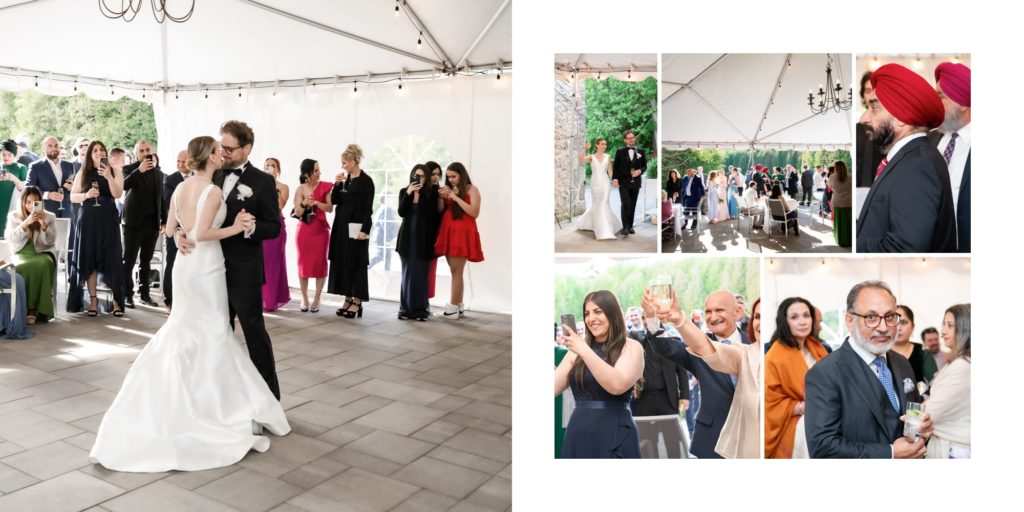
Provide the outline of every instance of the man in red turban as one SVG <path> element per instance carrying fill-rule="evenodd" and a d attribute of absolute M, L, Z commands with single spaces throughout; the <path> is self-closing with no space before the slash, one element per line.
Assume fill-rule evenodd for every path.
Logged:
<path fill-rule="evenodd" d="M 868 137 L 879 146 L 885 155 L 877 170 L 875 179 L 860 211 L 857 226 L 857 252 L 892 252 L 911 253 L 956 251 L 956 229 L 949 175 L 943 157 L 927 139 L 926 132 L 941 125 L 946 115 L 942 101 L 931 85 L 921 76 L 899 64 L 887 64 L 875 70 L 870 79 L 876 97 L 868 101 L 867 110 L 859 121 L 866 127 Z"/>
<path fill-rule="evenodd" d="M 936 82 L 935 89 L 943 103 L 945 115 L 943 124 L 929 134 L 929 139 L 946 160 L 950 179 L 957 230 L 957 251 L 963 253 L 970 253 L 970 187 L 971 123 L 970 68 L 960 63 L 944 62 L 936 67 L 934 74 Z"/>

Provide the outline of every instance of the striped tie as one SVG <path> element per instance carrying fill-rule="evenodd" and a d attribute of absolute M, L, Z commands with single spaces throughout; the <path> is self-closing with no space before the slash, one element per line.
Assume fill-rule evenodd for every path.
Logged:
<path fill-rule="evenodd" d="M 879 356 L 872 363 L 877 369 L 877 375 L 888 396 L 890 402 L 897 414 L 899 414 L 899 402 L 892 381 L 892 375 L 883 358 Z"/>
<path fill-rule="evenodd" d="M 943 157 L 948 165 L 951 158 L 955 148 L 955 142 L 958 136 L 958 133 L 954 132 L 951 137 L 949 142 L 946 148 L 943 153 Z"/>
<path fill-rule="evenodd" d="M 877 178 L 883 171 L 889 162 L 887 158 L 883 158 L 883 159 L 877 168 L 876 171 L 875 177 Z"/>

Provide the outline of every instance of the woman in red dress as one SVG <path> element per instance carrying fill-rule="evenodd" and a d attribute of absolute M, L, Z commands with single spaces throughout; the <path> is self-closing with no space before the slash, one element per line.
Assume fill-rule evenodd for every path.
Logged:
<path fill-rule="evenodd" d="M 435 256 L 445 256 L 451 271 L 451 301 L 445 306 L 444 316 L 462 315 L 464 311 L 463 295 L 464 287 L 463 273 L 467 261 L 480 262 L 484 260 L 476 220 L 479 214 L 481 198 L 478 190 L 472 183 L 464 165 L 454 161 L 446 170 L 446 185 L 440 188 L 439 192 L 446 208 L 443 214 L 435 246 Z"/>
<path fill-rule="evenodd" d="M 329 196 L 332 188 L 332 183 L 320 181 L 320 168 L 317 161 L 305 158 L 300 165 L 300 184 L 294 197 L 293 215 L 300 219 L 296 240 L 301 296 L 301 311 L 318 313 L 321 295 L 328 272 L 328 248 L 330 240 L 330 229 L 325 213 L 331 211 L 333 207 Z M 315 279 L 315 294 L 311 304 L 308 295 L 309 278 Z"/>

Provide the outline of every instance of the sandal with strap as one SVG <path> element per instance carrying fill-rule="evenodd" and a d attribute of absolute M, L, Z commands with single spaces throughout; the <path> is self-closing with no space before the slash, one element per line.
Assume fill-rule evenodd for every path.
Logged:
<path fill-rule="evenodd" d="M 87 310 L 87 316 L 91 317 L 95 317 L 98 316 L 98 311 L 96 307 L 92 307 L 92 308 Z M 91 302 L 96 300 L 98 296 L 94 295 L 90 295 L 90 300 Z"/>
<path fill-rule="evenodd" d="M 336 310 L 336 316 L 349 317 L 345 314 L 348 309 L 353 303 L 350 297 L 349 299 L 346 299 L 342 307 Z"/>
<path fill-rule="evenodd" d="M 363 309 L 361 302 L 357 303 L 352 302 L 349 309 L 340 310 L 341 312 L 341 316 L 348 318 L 353 318 L 357 317 L 361 318 Z M 355 306 L 358 308 L 355 310 L 351 310 L 351 306 Z"/>

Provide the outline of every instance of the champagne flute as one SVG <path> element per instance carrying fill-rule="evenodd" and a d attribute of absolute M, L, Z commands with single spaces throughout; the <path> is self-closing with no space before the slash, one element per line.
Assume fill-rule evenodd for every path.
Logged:
<path fill-rule="evenodd" d="M 99 194 L 100 189 L 98 181 L 92 181 L 91 184 L 91 189 L 92 189 L 96 190 Z M 100 206 L 98 199 L 98 195 L 94 198 L 94 202 L 93 206 L 96 207 Z"/>
<path fill-rule="evenodd" d="M 670 307 L 672 303 L 671 277 L 667 275 L 659 275 L 650 281 L 651 294 L 659 308 L 666 309 Z"/>

